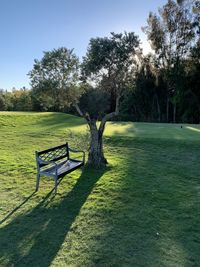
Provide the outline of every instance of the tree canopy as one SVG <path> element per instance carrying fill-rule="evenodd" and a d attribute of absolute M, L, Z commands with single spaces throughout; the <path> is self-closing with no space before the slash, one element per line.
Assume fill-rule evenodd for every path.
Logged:
<path fill-rule="evenodd" d="M 28 74 L 30 78 L 33 91 L 32 93 L 35 104 L 39 106 L 47 102 L 47 105 L 51 106 L 53 110 L 63 109 L 65 107 L 70 105 L 73 100 L 74 102 L 75 94 L 73 87 L 77 84 L 79 68 L 79 62 L 78 57 L 74 54 L 73 49 L 69 49 L 62 47 L 57 49 L 53 49 L 52 51 L 44 52 L 44 57 L 40 60 L 35 60 L 34 63 L 33 68 Z"/>

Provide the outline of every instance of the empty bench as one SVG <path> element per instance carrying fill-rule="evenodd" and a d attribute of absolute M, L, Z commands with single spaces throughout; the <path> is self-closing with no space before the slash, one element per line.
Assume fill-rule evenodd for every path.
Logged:
<path fill-rule="evenodd" d="M 53 178 L 55 182 L 55 194 L 57 191 L 57 186 L 60 178 L 69 173 L 79 168 L 82 168 L 82 172 L 83 171 L 85 160 L 85 152 L 81 150 L 76 150 L 69 148 L 68 143 L 62 145 L 50 148 L 46 150 L 40 151 L 36 151 L 37 176 L 36 189 L 37 192 L 39 188 L 40 178 L 41 175 L 48 176 Z M 70 152 L 78 153 L 82 153 L 82 155 L 81 159 L 72 159 L 70 156 Z"/>

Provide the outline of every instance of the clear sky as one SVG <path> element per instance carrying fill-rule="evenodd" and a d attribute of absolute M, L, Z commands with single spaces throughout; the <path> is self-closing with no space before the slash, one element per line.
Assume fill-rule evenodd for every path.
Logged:
<path fill-rule="evenodd" d="M 14 87 L 19 88 L 25 86 L 30 88 L 27 73 L 32 69 L 34 58 L 40 59 L 45 51 L 64 46 L 68 48 L 74 48 L 75 53 L 81 58 L 85 54 L 88 43 L 91 37 L 106 36 L 111 32 L 133 31 L 140 36 L 141 41 L 143 42 L 144 50 L 148 50 L 148 46 L 144 35 L 141 30 L 141 26 L 145 26 L 149 11 L 155 11 L 167 1 L 165 0 L 0 0 L 0 88 L 7 89 Z"/>

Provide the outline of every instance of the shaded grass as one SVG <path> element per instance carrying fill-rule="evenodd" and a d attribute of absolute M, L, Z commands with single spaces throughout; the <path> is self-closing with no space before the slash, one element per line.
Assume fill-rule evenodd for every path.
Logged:
<path fill-rule="evenodd" d="M 79 170 L 65 177 L 60 185 L 56 197 L 51 194 L 53 182 L 47 178 L 42 179 L 39 193 L 34 194 L 35 182 L 35 167 L 34 150 L 46 148 L 59 143 L 65 141 L 66 127 L 78 132 L 85 129 L 83 121 L 72 116 L 50 113 L 38 114 L 16 113 L 7 115 L 7 112 L 0 117 L 7 126 L 2 126 L 0 134 L 1 161 L 0 182 L 0 266 L 198 266 L 200 261 L 200 197 L 199 164 L 200 153 L 199 146 L 200 133 L 185 127 L 191 127 L 198 130 L 198 125 L 189 126 L 185 124 L 183 129 L 179 125 L 135 124 L 119 123 L 109 124 L 106 130 L 105 151 L 110 163 L 109 168 L 102 171 L 87 169 L 81 177 Z M 14 122 L 16 130 L 10 130 Z M 183 137 L 178 139 L 177 134 Z"/>
<path fill-rule="evenodd" d="M 89 180 L 88 175 L 90 174 L 86 171 L 77 181 L 71 190 L 66 194 L 61 197 L 59 202 L 53 201 L 55 197 L 52 191 L 45 196 L 34 208 L 27 212 L 16 217 L 11 223 L 4 227 L 1 233 L 1 241 L 3 244 L 0 254 L 5 255 L 9 258 L 9 265 L 34 266 L 49 266 L 59 251 L 61 245 L 65 239 L 65 237 L 68 233 L 80 211 L 96 182 L 101 177 L 102 172 L 96 172 Z M 12 232 L 13 234 L 12 238 L 14 238 L 15 242 L 11 244 L 8 241 Z M 3 265 L 7 259 L 3 259 Z"/>

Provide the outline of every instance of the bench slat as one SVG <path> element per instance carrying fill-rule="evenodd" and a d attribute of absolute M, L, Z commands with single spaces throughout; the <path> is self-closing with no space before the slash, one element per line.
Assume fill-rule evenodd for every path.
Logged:
<path fill-rule="evenodd" d="M 68 143 L 54 147 L 41 151 L 38 152 L 38 155 L 40 155 L 51 151 L 65 147 L 69 148 L 68 147 Z"/>
<path fill-rule="evenodd" d="M 69 158 L 69 151 L 68 144 L 65 144 L 58 146 L 45 150 L 38 152 L 36 152 L 39 159 L 46 161 L 56 161 L 65 158 Z"/>
<path fill-rule="evenodd" d="M 57 172 L 58 176 L 62 175 L 64 173 L 74 170 L 76 168 L 81 166 L 82 164 L 83 166 L 83 162 L 81 161 L 66 160 L 62 162 L 60 162 L 57 166 Z M 46 175 L 50 174 L 51 175 L 55 176 L 56 174 L 56 168 L 55 166 L 52 166 L 48 167 L 40 171 L 40 173 L 42 173 Z"/>

